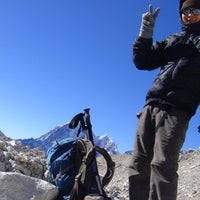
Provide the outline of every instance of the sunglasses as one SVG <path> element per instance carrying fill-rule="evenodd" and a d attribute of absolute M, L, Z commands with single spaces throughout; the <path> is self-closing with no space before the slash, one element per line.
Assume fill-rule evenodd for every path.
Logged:
<path fill-rule="evenodd" d="M 200 9 L 192 8 L 187 8 L 183 10 L 182 13 L 182 14 L 187 15 L 192 14 L 196 15 L 200 15 Z"/>

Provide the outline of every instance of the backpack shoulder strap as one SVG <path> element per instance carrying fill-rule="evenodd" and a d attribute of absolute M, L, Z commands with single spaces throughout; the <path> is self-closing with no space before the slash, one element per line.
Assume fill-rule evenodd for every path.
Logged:
<path fill-rule="evenodd" d="M 94 161 L 95 155 L 95 148 L 89 140 L 85 139 L 79 139 L 77 140 L 76 153 L 80 155 L 77 155 L 77 156 L 82 159 L 80 168 L 79 169 L 78 173 L 75 178 L 75 182 L 70 195 L 70 200 L 79 199 L 78 194 L 79 186 L 80 182 L 83 188 L 86 176 L 87 169 L 91 166 L 93 159 Z"/>
<path fill-rule="evenodd" d="M 101 148 L 97 146 L 95 146 L 95 150 L 101 154 L 104 158 L 106 160 L 107 168 L 106 172 L 102 180 L 102 187 L 103 187 L 108 184 L 111 180 L 114 174 L 115 168 L 115 163 L 112 159 L 109 153 L 103 148 Z"/>
<path fill-rule="evenodd" d="M 79 139 L 77 142 L 77 149 L 78 147 L 77 151 L 81 154 L 82 159 L 82 163 L 78 174 L 77 175 L 77 176 L 81 175 L 81 182 L 84 183 L 85 178 L 87 170 L 92 163 L 95 158 L 95 148 L 91 142 L 90 140 L 84 139 Z"/>
<path fill-rule="evenodd" d="M 106 172 L 103 177 L 102 180 L 102 187 L 105 187 L 103 186 L 108 185 L 112 178 L 114 174 L 115 168 L 115 163 L 112 159 L 110 155 L 105 149 L 98 146 L 93 146 L 93 145 L 90 140 L 84 139 L 79 139 L 77 142 L 77 147 L 79 152 L 82 154 L 83 158 L 82 162 L 82 166 L 79 171 L 82 175 L 81 180 L 82 184 L 84 182 L 87 169 L 92 163 L 96 155 L 96 152 L 100 153 L 104 158 L 106 162 L 107 168 Z"/>
<path fill-rule="evenodd" d="M 78 155 L 82 158 L 82 163 L 78 172 L 78 173 L 75 178 L 75 183 L 71 192 L 70 196 L 70 200 L 78 199 L 77 195 L 78 193 L 79 182 L 84 188 L 84 183 L 86 176 L 87 169 L 90 167 L 95 158 L 96 154 L 96 152 L 100 153 L 104 158 L 106 162 L 107 168 L 106 172 L 102 180 L 102 188 L 110 182 L 114 174 L 115 164 L 112 159 L 108 152 L 103 148 L 101 148 L 97 146 L 93 146 L 92 142 L 90 140 L 84 139 L 78 139 L 77 142 L 76 152 L 77 152 L 82 155 Z"/>

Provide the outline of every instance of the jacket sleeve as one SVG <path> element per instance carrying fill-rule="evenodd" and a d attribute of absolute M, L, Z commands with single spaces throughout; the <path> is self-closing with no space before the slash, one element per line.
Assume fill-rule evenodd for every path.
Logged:
<path fill-rule="evenodd" d="M 147 39 L 140 37 L 138 37 L 135 42 L 133 46 L 133 61 L 135 65 L 138 69 L 145 70 L 152 70 L 157 68 L 163 65 L 165 62 L 164 50 L 165 42 L 157 42 L 154 44 L 153 45 L 152 39 Z"/>

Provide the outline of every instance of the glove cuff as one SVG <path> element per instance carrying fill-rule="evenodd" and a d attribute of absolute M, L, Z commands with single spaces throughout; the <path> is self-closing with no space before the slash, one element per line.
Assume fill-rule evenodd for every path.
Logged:
<path fill-rule="evenodd" d="M 148 28 L 143 26 L 140 28 L 139 36 L 143 38 L 149 39 L 153 37 L 153 28 L 149 28 L 148 26 Z"/>

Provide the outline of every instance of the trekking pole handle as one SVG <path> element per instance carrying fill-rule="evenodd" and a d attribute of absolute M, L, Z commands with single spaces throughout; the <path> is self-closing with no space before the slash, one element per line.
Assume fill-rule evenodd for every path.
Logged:
<path fill-rule="evenodd" d="M 85 114 L 90 115 L 89 112 L 90 112 L 90 108 L 85 108 L 87 109 L 84 109 Z"/>
<path fill-rule="evenodd" d="M 85 108 L 87 109 L 84 109 L 86 122 L 86 125 L 88 129 L 89 138 L 91 141 L 94 146 L 94 141 L 92 133 L 92 127 L 90 119 L 90 112 L 89 114 L 90 109 L 89 108 Z"/>
<path fill-rule="evenodd" d="M 89 129 L 90 128 L 92 127 L 90 119 L 90 112 L 89 114 L 90 109 L 88 108 L 86 109 L 84 109 L 85 114 L 84 112 L 86 120 L 86 123 Z"/>

